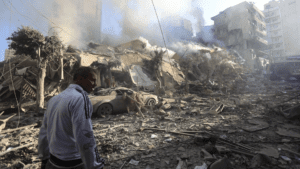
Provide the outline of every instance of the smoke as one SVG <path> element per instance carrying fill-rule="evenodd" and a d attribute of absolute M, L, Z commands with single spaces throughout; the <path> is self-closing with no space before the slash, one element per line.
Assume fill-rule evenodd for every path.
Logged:
<path fill-rule="evenodd" d="M 174 42 L 176 43 L 172 43 L 169 48 L 174 51 L 180 56 L 189 56 L 191 54 L 195 54 L 199 53 L 200 50 L 204 50 L 204 49 L 208 51 L 209 50 L 211 49 L 202 46 L 198 44 L 196 44 L 192 42 L 185 42 L 187 43 L 181 42 Z"/>
<path fill-rule="evenodd" d="M 107 0 L 102 3 L 109 3 L 111 7 L 122 15 L 122 19 L 118 21 L 122 30 L 122 34 L 120 37 L 120 41 L 128 41 L 139 38 L 141 36 L 149 40 L 150 44 L 162 46 L 164 45 L 162 37 L 154 9 L 151 0 L 129 0 L 131 1 L 123 0 Z M 198 0 L 165 0 L 163 1 L 153 0 L 161 25 L 163 29 L 164 37 L 167 42 L 168 43 L 175 40 L 180 41 L 183 37 L 189 39 L 193 35 L 192 24 L 189 25 L 186 21 L 188 16 L 193 17 L 197 21 L 194 24 L 195 29 L 196 32 L 200 31 L 202 26 L 204 22 L 203 15 L 199 5 Z M 191 34 L 187 33 L 181 35 L 180 38 L 176 37 L 178 34 L 175 29 L 176 27 L 180 26 L 184 27 L 187 31 L 191 31 Z M 180 23 L 184 21 L 183 25 L 173 24 L 176 23 Z M 168 47 L 171 44 L 167 44 Z"/>
<path fill-rule="evenodd" d="M 86 47 L 87 42 L 103 43 L 109 45 L 115 46 L 132 40 L 137 39 L 141 36 L 147 39 L 152 44 L 162 46 L 164 45 L 159 25 L 151 0 L 62 0 L 47 0 L 48 5 L 51 9 L 51 19 L 55 24 L 50 23 L 51 32 L 56 31 L 65 44 L 70 44 L 77 47 Z M 195 32 L 200 32 L 204 23 L 203 14 L 199 1 L 201 0 L 162 0 L 164 1 L 153 0 L 160 21 L 163 28 L 164 37 L 169 47 L 171 43 L 191 38 Z M 121 28 L 121 35 L 118 35 L 112 31 L 104 34 L 100 32 L 101 28 L 101 24 L 104 25 L 107 23 L 101 23 L 102 12 L 107 9 L 102 9 L 102 4 L 111 9 L 109 17 L 113 19 L 116 13 L 120 14 L 121 18 L 115 19 Z M 179 36 L 176 27 L 183 27 L 186 32 Z M 65 31 L 55 27 L 57 26 L 62 27 Z M 179 23 L 182 25 L 171 25 L 174 23 Z M 192 20 L 193 22 L 187 21 Z"/>
<path fill-rule="evenodd" d="M 193 27 L 194 27 L 194 31 L 193 32 L 195 36 L 196 34 L 196 33 L 200 32 L 202 27 L 204 26 L 204 23 L 203 12 L 200 7 L 201 7 L 199 1 L 195 0 L 192 1 L 192 6 L 194 6 L 194 7 L 190 12 L 191 15 L 195 18 L 196 22 Z"/>
<path fill-rule="evenodd" d="M 84 42 L 88 42 L 92 41 L 92 42 L 100 43 L 101 41 L 100 33 L 101 35 L 101 3 L 97 0 L 63 0 L 65 1 L 57 0 L 48 1 L 51 10 L 51 14 L 50 18 L 53 22 L 50 22 L 49 31 L 50 35 L 56 32 L 59 36 L 62 41 L 66 44 L 70 44 L 81 48 L 85 46 Z"/>

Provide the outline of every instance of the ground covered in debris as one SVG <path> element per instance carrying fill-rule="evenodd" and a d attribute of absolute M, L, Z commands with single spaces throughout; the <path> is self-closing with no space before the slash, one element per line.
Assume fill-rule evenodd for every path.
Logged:
<path fill-rule="evenodd" d="M 271 81 L 264 79 L 255 79 L 255 81 L 249 82 L 245 90 L 237 94 L 224 93 L 218 90 L 214 90 L 210 93 L 193 92 L 190 88 L 190 93 L 175 98 L 165 98 L 165 104 L 160 111 L 152 110 L 143 111 L 144 118 L 141 114 L 134 112 L 111 115 L 105 118 L 92 117 L 94 132 L 100 153 L 106 160 L 106 168 L 118 168 L 129 169 L 140 168 L 147 169 L 164 168 L 221 169 L 237 168 L 241 169 L 245 168 L 300 168 L 300 125 L 298 117 L 299 111 L 299 82 Z M 20 123 L 17 115 L 6 122 L 1 120 L 0 133 L 0 168 L 39 168 L 40 163 L 37 152 L 39 128 L 43 117 L 33 113 L 27 112 L 21 114 Z M 0 119 L 6 119 L 14 114 L 8 112 L 1 115 Z"/>

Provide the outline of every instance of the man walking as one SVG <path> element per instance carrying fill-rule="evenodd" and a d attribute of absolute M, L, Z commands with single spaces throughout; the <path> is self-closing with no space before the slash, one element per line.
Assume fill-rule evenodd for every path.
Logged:
<path fill-rule="evenodd" d="M 63 92 L 49 100 L 40 131 L 38 143 L 38 150 L 39 156 L 42 160 L 42 169 L 88 169 L 102 169 L 104 166 L 104 159 L 100 158 L 96 145 L 93 133 L 91 118 L 93 108 L 90 100 L 87 95 L 91 92 L 96 85 L 95 82 L 95 75 L 94 70 L 88 67 L 80 67 L 75 73 L 73 79 L 76 84 L 70 84 Z"/>

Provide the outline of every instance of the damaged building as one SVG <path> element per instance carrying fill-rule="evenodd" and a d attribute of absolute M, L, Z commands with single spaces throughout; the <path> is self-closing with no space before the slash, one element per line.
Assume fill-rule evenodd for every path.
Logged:
<path fill-rule="evenodd" d="M 171 43 L 175 41 L 179 41 L 191 39 L 193 35 L 193 30 L 191 21 L 188 20 L 178 16 L 169 16 L 171 17 L 164 18 L 162 22 L 162 26 L 164 31 L 166 35 L 166 39 L 167 43 Z"/>
<path fill-rule="evenodd" d="M 243 56 L 246 61 L 247 66 L 252 70 L 256 68 L 256 64 L 258 61 L 257 57 L 263 57 L 268 54 L 262 51 L 267 47 L 268 43 L 265 39 L 267 34 L 266 29 L 266 24 L 264 21 L 265 15 L 253 4 L 246 1 L 231 7 L 221 12 L 217 15 L 211 18 L 214 22 L 215 32 L 215 36 L 220 40 L 224 42 L 225 46 L 229 49 L 236 50 L 239 54 Z"/>
<path fill-rule="evenodd" d="M 287 56 L 295 56 L 300 55 L 299 44 L 300 46 L 300 41 L 299 28 L 300 24 L 297 13 L 300 9 L 300 2 L 293 0 L 286 0 L 284 1 L 281 0 L 277 1 L 271 1 L 264 5 L 264 13 L 266 17 L 265 19 L 267 26 L 268 38 L 267 36 L 268 43 L 268 47 L 267 51 L 272 59 L 280 60 Z"/>

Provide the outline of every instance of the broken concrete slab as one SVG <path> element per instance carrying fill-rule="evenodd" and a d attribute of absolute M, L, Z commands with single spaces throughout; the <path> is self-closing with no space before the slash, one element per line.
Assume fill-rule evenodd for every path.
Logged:
<path fill-rule="evenodd" d="M 251 132 L 257 131 L 265 129 L 269 127 L 269 124 L 261 120 L 256 119 L 252 119 L 247 121 L 249 122 L 247 123 L 254 124 L 256 125 L 248 125 L 246 124 L 240 128 L 244 129 L 243 130 Z"/>
<path fill-rule="evenodd" d="M 137 86 L 143 86 L 149 88 L 150 90 L 154 90 L 154 87 L 156 83 L 149 78 L 148 75 L 145 74 L 142 69 L 140 65 L 132 65 L 129 70 L 129 72 L 131 79 L 134 85 L 135 84 Z"/>
<path fill-rule="evenodd" d="M 292 137 L 296 138 L 300 138 L 300 133 L 292 131 L 293 130 L 289 130 L 281 128 L 278 127 L 278 129 L 277 127 L 278 131 L 276 131 L 276 133 L 282 136 Z"/>
<path fill-rule="evenodd" d="M 279 153 L 277 149 L 272 147 L 266 147 L 264 148 L 257 152 L 257 153 L 266 155 L 270 157 L 279 158 Z"/>

